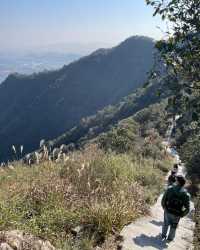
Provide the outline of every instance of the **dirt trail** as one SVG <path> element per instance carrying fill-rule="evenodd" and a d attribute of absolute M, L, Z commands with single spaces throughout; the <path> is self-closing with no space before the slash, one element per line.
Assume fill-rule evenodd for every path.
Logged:
<path fill-rule="evenodd" d="M 151 208 L 151 215 L 147 217 L 142 218 L 127 226 L 122 230 L 121 234 L 124 239 L 122 246 L 122 250 L 156 250 L 154 249 L 162 250 L 166 249 L 173 250 L 189 250 L 193 249 L 192 246 L 193 235 L 194 223 L 191 217 L 191 213 L 180 221 L 179 226 L 177 230 L 175 241 L 168 244 L 167 245 L 166 241 L 162 241 L 160 236 L 163 220 L 163 210 L 161 204 L 162 194 L 158 200 L 156 204 Z M 191 210 L 195 209 L 193 203 L 191 203 Z"/>

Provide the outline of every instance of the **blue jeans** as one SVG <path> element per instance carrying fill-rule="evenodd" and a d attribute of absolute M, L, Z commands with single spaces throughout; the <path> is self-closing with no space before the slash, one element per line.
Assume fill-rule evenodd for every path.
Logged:
<path fill-rule="evenodd" d="M 169 230 L 168 239 L 171 240 L 173 240 L 175 237 L 177 227 L 180 220 L 180 217 L 176 216 L 172 214 L 171 214 L 165 210 L 164 213 L 164 221 L 162 229 L 162 236 L 165 237 L 167 236 L 168 228 Z"/>

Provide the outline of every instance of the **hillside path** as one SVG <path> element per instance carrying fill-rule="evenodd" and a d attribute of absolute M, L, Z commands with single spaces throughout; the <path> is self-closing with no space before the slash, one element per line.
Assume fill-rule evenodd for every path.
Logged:
<path fill-rule="evenodd" d="M 175 241 L 168 244 L 164 241 L 161 240 L 161 232 L 163 221 L 163 210 L 161 204 L 162 195 L 161 194 L 155 205 L 151 209 L 150 216 L 139 219 L 125 227 L 122 231 L 121 234 L 124 240 L 122 246 L 122 250 L 166 250 L 164 249 L 173 250 L 193 250 L 192 243 L 193 237 L 194 223 L 192 220 L 192 212 L 186 217 L 181 220 L 178 227 L 176 235 Z M 194 210 L 194 206 L 191 202 L 191 210 Z"/>

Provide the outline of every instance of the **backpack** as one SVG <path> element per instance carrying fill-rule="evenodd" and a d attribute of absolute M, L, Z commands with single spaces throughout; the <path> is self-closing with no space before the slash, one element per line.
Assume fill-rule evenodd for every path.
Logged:
<path fill-rule="evenodd" d="M 166 202 L 166 207 L 168 212 L 172 214 L 177 216 L 181 216 L 183 211 L 183 209 L 184 203 L 182 198 L 181 200 L 181 196 L 176 193 L 174 193 Z"/>

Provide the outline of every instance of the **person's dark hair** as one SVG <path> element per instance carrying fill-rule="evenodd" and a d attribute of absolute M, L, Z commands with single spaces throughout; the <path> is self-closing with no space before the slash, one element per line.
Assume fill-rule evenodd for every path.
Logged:
<path fill-rule="evenodd" d="M 176 179 L 180 186 L 184 186 L 186 182 L 186 180 L 184 176 L 178 175 L 180 176 L 176 176 Z"/>
<path fill-rule="evenodd" d="M 178 164 L 174 164 L 173 168 L 174 167 L 176 169 L 178 169 Z"/>

